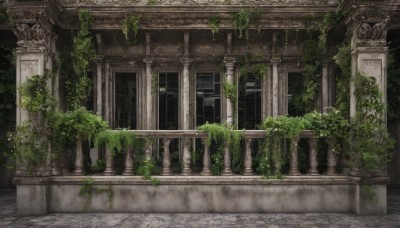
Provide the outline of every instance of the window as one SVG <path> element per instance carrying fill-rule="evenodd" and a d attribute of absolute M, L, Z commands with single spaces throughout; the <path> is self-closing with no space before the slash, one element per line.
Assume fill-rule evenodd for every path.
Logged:
<path fill-rule="evenodd" d="M 288 115 L 291 116 L 303 116 L 305 113 L 305 109 L 304 104 L 302 100 L 302 91 L 304 87 L 303 85 L 304 79 L 303 75 L 300 73 L 289 73 L 288 76 Z"/>
<path fill-rule="evenodd" d="M 133 73 L 115 73 L 115 83 L 116 81 L 115 90 L 116 94 L 115 95 L 116 104 L 115 123 L 117 128 L 135 129 L 137 122 L 137 109 L 136 104 L 137 100 L 136 89 L 137 89 L 136 84 L 136 75 Z"/>
<path fill-rule="evenodd" d="M 253 74 L 249 73 L 244 77 L 239 78 L 238 99 L 238 125 L 239 129 L 256 129 L 261 122 L 261 84 L 260 79 Z"/>
<path fill-rule="evenodd" d="M 197 73 L 196 78 L 196 118 L 198 126 L 203 124 L 207 122 L 212 123 L 219 123 L 221 120 L 221 107 L 220 84 L 220 75 L 215 73 Z"/>

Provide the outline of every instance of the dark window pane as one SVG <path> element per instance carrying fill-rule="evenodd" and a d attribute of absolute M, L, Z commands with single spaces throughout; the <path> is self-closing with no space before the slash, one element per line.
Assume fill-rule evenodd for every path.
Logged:
<path fill-rule="evenodd" d="M 137 100 L 136 91 L 136 75 L 132 73 L 116 73 L 115 76 L 116 87 L 115 91 L 116 107 L 116 111 L 115 115 L 116 121 L 116 127 L 119 128 L 135 129 L 137 122 L 137 115 L 136 104 Z"/>

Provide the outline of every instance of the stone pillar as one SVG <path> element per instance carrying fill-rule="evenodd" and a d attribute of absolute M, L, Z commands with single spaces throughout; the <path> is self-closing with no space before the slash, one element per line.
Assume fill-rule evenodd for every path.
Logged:
<path fill-rule="evenodd" d="M 279 115 L 279 84 L 278 65 L 281 60 L 278 58 L 273 58 L 275 59 L 271 59 L 272 67 L 272 116 L 274 117 L 278 117 Z"/>
<path fill-rule="evenodd" d="M 224 61 L 226 69 L 226 83 L 233 84 L 234 84 L 234 65 L 236 61 L 235 58 L 227 56 L 224 59 Z M 233 110 L 233 102 L 237 102 L 235 101 L 230 100 L 232 99 L 227 98 L 226 107 L 226 118 L 228 126 L 232 126 L 234 121 L 233 118 L 234 114 L 233 112 L 237 110 Z"/>
<path fill-rule="evenodd" d="M 115 175 L 116 173 L 114 169 L 114 155 L 111 150 L 107 148 L 106 151 L 105 157 L 106 159 L 106 168 L 104 172 L 104 175 L 107 176 Z"/>
<path fill-rule="evenodd" d="M 232 85 L 235 84 L 234 79 L 234 64 L 236 60 L 232 57 L 226 56 L 224 59 L 224 61 L 226 69 L 226 77 L 225 82 Z M 233 110 L 235 99 L 234 101 L 227 97 L 226 102 L 226 120 L 228 127 L 234 128 L 233 127 L 234 119 L 234 112 L 238 111 L 237 110 Z M 225 145 L 224 152 L 224 167 L 222 172 L 221 175 L 232 175 L 231 164 L 231 154 L 230 150 L 229 145 Z"/>
<path fill-rule="evenodd" d="M 129 148 L 128 148 L 126 152 L 125 163 L 125 168 L 123 173 L 122 174 L 122 175 L 127 176 L 129 176 L 133 174 L 133 148 L 131 147 Z"/>
<path fill-rule="evenodd" d="M 252 164 L 251 147 L 252 139 L 250 138 L 246 138 L 245 141 L 245 147 L 244 164 L 244 171 L 243 175 L 248 176 L 249 176 L 253 175 Z"/>
<path fill-rule="evenodd" d="M 171 175 L 171 171 L 170 166 L 171 166 L 170 153 L 169 148 L 171 140 L 172 139 L 163 139 L 163 146 L 164 150 L 163 155 L 163 164 L 162 175 Z"/>
<path fill-rule="evenodd" d="M 189 112 L 190 108 L 189 97 L 189 89 L 190 85 L 189 82 L 190 78 L 189 69 L 190 65 L 193 61 L 192 59 L 188 58 L 182 58 L 181 61 L 183 65 L 183 93 L 182 91 L 183 97 L 183 124 L 182 126 L 183 130 L 189 130 L 190 128 L 190 119 Z M 183 164 L 182 175 L 191 175 L 191 170 L 190 166 L 191 162 L 191 155 L 189 149 L 190 143 L 190 139 L 185 138 L 183 144 Z"/>
<path fill-rule="evenodd" d="M 359 72 L 374 78 L 382 94 L 382 101 L 386 106 L 387 96 L 387 57 L 388 49 L 386 40 L 387 36 L 387 27 L 390 17 L 381 11 L 377 10 L 374 8 L 369 8 L 362 11 L 356 11 L 349 22 L 349 28 L 353 35 L 351 40 L 352 60 L 351 64 L 352 76 L 353 77 Z M 354 92 L 356 89 L 352 81 L 350 88 L 350 116 L 355 118 L 356 114 L 357 101 Z M 382 170 L 376 171 L 386 176 L 386 162 L 382 162 Z M 359 169 L 356 164 L 351 172 L 352 175 L 359 175 Z M 353 156 L 352 160 L 355 164 L 359 163 L 357 156 Z M 382 118 L 386 121 L 386 113 L 384 113 Z"/>
<path fill-rule="evenodd" d="M 72 176 L 73 175 L 79 176 L 84 174 L 84 162 L 82 145 L 82 141 L 79 137 L 76 141 L 76 153 L 74 165 L 74 171 L 72 172 Z"/>
<path fill-rule="evenodd" d="M 97 86 L 96 95 L 96 113 L 98 116 L 102 116 L 103 114 L 102 108 L 103 104 L 103 91 L 102 87 L 103 79 L 103 63 L 104 62 L 100 61 L 96 63 L 97 69 L 97 73 L 96 82 Z"/>
<path fill-rule="evenodd" d="M 317 175 L 319 174 L 317 168 L 318 164 L 317 157 L 317 138 L 311 138 L 307 141 L 309 141 L 309 169 L 307 173 L 310 175 Z"/>
<path fill-rule="evenodd" d="M 153 113 L 152 106 L 153 108 L 152 90 L 151 82 L 152 76 L 152 70 L 151 65 L 152 67 L 153 59 L 151 58 L 146 58 L 143 60 L 146 66 L 146 115 L 146 128 L 147 130 L 151 130 L 153 127 L 153 117 L 152 119 L 153 114 L 152 111 Z"/>
<path fill-rule="evenodd" d="M 209 150 L 209 145 L 207 145 L 206 140 L 208 139 L 202 139 L 204 147 L 203 165 L 203 169 L 200 175 L 207 176 L 211 175 L 211 171 L 210 168 L 211 164 L 211 160 Z"/>
<path fill-rule="evenodd" d="M 300 175 L 300 173 L 298 169 L 298 144 L 299 138 L 295 138 L 290 141 L 290 153 L 291 151 L 290 158 L 290 166 L 289 175 L 292 176 Z"/>
<path fill-rule="evenodd" d="M 52 55 L 53 56 L 55 52 L 55 42 L 57 38 L 56 34 L 53 32 L 52 25 L 44 11 L 32 8 L 29 12 L 29 14 L 22 14 L 16 9 L 10 10 L 9 15 L 15 24 L 14 32 L 18 39 L 16 53 L 16 101 L 17 105 L 16 112 L 16 125 L 18 126 L 22 125 L 25 121 L 33 120 L 27 111 L 20 106 L 22 98 L 19 89 L 23 83 L 33 75 L 39 75 L 43 77 L 47 80 L 47 87 L 49 91 L 53 92 L 57 101 L 59 96 L 58 91 L 53 91 L 53 81 L 58 82 L 57 75 L 53 79 L 50 75 L 53 67 Z M 37 175 L 44 176 L 51 175 L 51 148 L 48 144 L 49 151 L 48 149 L 46 157 L 34 171 Z M 27 164 L 24 160 L 17 159 L 16 176 L 27 175 L 32 175 L 32 173 L 27 170 Z M 48 143 L 46 137 L 46 135 L 43 135 L 44 143 Z"/>
<path fill-rule="evenodd" d="M 327 160 L 327 175 L 336 175 L 336 163 L 337 165 L 336 158 L 336 152 L 335 147 L 336 139 L 332 138 L 330 138 L 329 140 L 328 138 L 328 143 Z"/>
<path fill-rule="evenodd" d="M 322 85 L 321 83 L 322 91 L 321 113 L 325 113 L 328 112 L 329 102 L 329 64 L 326 62 L 323 63 L 322 74 Z"/>

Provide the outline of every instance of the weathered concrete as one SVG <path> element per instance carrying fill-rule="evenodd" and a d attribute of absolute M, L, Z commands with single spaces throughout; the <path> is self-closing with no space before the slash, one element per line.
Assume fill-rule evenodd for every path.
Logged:
<path fill-rule="evenodd" d="M 281 180 L 268 180 L 258 176 L 242 177 L 238 176 L 220 177 L 208 177 L 156 176 L 161 182 L 159 186 L 154 186 L 137 176 L 130 177 L 122 176 L 107 177 L 103 176 L 92 176 L 94 183 L 91 197 L 80 194 L 80 190 L 86 177 L 65 177 L 35 178 L 17 178 L 16 182 L 18 186 L 18 206 L 19 214 L 41 214 L 59 212 L 65 213 L 70 212 L 166 212 L 170 213 L 187 212 L 195 213 L 210 212 L 249 212 L 253 213 L 266 212 L 320 212 L 370 214 L 386 214 L 386 186 L 382 184 L 372 185 L 377 201 L 367 201 L 367 196 L 360 190 L 359 179 L 355 178 L 338 176 L 309 176 L 287 177 Z M 105 189 L 99 192 L 95 189 Z M 108 193 L 113 193 L 110 199 Z"/>
<path fill-rule="evenodd" d="M 158 213 L 154 214 L 150 213 L 115 213 L 111 214 L 103 213 L 82 213 L 78 214 L 62 213 L 55 213 L 42 216 L 28 216 L 22 217 L 16 215 L 16 201 L 15 190 L 0 190 L 0 227 L 21 228 L 27 227 L 31 228 L 34 227 L 175 227 L 181 228 L 196 227 L 242 227 L 308 227 L 391 227 L 400 227 L 400 191 L 396 190 L 388 191 L 388 215 L 361 216 L 345 213 L 279 213 L 237 213 L 233 214 L 227 213 Z"/>

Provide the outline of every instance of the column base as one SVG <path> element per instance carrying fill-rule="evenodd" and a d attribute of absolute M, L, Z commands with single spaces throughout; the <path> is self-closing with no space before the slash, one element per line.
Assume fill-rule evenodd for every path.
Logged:
<path fill-rule="evenodd" d="M 293 176 L 298 176 L 302 174 L 296 169 L 292 169 L 290 170 L 289 171 L 288 175 Z"/>
<path fill-rule="evenodd" d="M 115 171 L 110 169 L 106 169 L 103 174 L 105 176 L 111 176 L 116 174 L 116 172 Z"/>
<path fill-rule="evenodd" d="M 230 168 L 226 168 L 222 171 L 221 176 L 229 176 L 233 175 L 233 173 L 231 169 Z"/>
<path fill-rule="evenodd" d="M 319 175 L 319 174 L 318 170 L 314 169 L 312 170 L 310 170 L 306 173 L 309 175 L 314 176 Z"/>
<path fill-rule="evenodd" d="M 121 174 L 124 176 L 132 176 L 133 174 L 133 172 L 128 170 L 123 170 L 125 171 Z"/>
<path fill-rule="evenodd" d="M 337 175 L 337 173 L 335 169 L 328 169 L 327 171 L 327 175 L 332 176 Z"/>
<path fill-rule="evenodd" d="M 84 170 L 80 168 L 77 169 L 75 169 L 72 173 L 71 171 L 70 175 L 75 176 L 83 176 L 84 174 Z"/>
<path fill-rule="evenodd" d="M 182 172 L 181 173 L 182 176 L 188 176 L 192 175 L 192 172 L 190 168 L 183 168 Z"/>
<path fill-rule="evenodd" d="M 210 170 L 203 170 L 200 174 L 203 176 L 211 176 L 212 174 Z"/>
<path fill-rule="evenodd" d="M 245 169 L 243 175 L 246 176 L 250 176 L 254 175 L 254 174 L 251 168 L 247 168 L 249 169 Z"/>
<path fill-rule="evenodd" d="M 167 169 L 163 169 L 161 175 L 164 176 L 168 176 L 172 175 L 172 173 L 170 169 L 169 168 Z"/>

